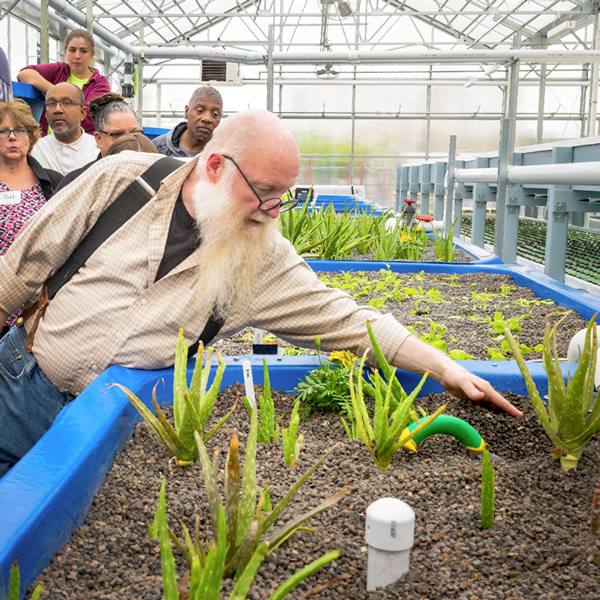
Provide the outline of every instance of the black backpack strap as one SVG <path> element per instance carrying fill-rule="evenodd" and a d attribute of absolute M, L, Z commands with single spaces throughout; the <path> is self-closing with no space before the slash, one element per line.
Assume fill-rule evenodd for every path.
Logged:
<path fill-rule="evenodd" d="M 106 240 L 145 205 L 156 193 L 161 181 L 172 172 L 183 165 L 182 161 L 166 156 L 155 162 L 143 173 L 134 180 L 111 204 L 100 216 L 96 223 L 75 249 L 67 260 L 57 272 L 49 278 L 46 284 L 50 300 L 59 290 L 100 246 Z"/>
<path fill-rule="evenodd" d="M 188 348 L 188 356 L 192 356 L 196 354 L 198 350 L 201 341 L 205 348 L 211 340 L 215 338 L 215 337 L 223 325 L 225 320 L 220 314 L 218 316 L 214 307 L 210 316 L 198 340 Z"/>

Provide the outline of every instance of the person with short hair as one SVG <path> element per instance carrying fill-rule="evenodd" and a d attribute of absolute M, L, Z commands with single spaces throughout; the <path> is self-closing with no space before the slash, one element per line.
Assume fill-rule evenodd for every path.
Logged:
<path fill-rule="evenodd" d="M 67 82 L 73 84 L 83 91 L 86 108 L 93 98 L 111 91 L 109 82 L 93 65 L 95 54 L 95 45 L 93 36 L 86 29 L 74 29 L 65 37 L 64 52 L 66 62 L 62 62 L 25 66 L 17 75 L 18 81 L 30 84 L 44 94 L 57 83 Z M 88 112 L 82 123 L 83 130 L 89 134 L 94 134 L 94 126 L 91 118 Z M 48 123 L 45 109 L 40 120 L 43 136 L 48 135 Z"/>
<path fill-rule="evenodd" d="M 0 343 L 0 361 L 7 355 L 2 344 L 17 348 L 20 359 L 6 360 L 0 372 L 0 476 L 31 448 L 66 404 L 110 365 L 153 370 L 174 365 L 174 341 L 181 326 L 187 341 L 194 343 L 210 328 L 205 343 L 229 336 L 247 326 L 265 329 L 299 346 L 314 347 L 317 333 L 325 350 L 345 349 L 374 358 L 366 326 L 368 320 L 384 355 L 394 366 L 420 373 L 427 371 L 449 391 L 480 403 L 490 403 L 516 416 L 521 413 L 486 382 L 406 330 L 393 316 L 358 304 L 341 290 L 326 287 L 278 230 L 278 213 L 297 205 L 289 193 L 300 171 L 300 153 L 294 137 L 278 117 L 264 110 L 247 110 L 226 119 L 201 154 L 164 177 L 145 205 L 102 244 L 52 298 L 43 312 L 14 326 Z M 6 255 L 0 258 L 0 321 L 12 311 L 32 305 L 47 278 L 61 267 L 102 212 L 134 181 L 164 156 L 131 152 L 102 159 L 55 196 L 51 212 L 42 209 L 28 224 Z"/>
<path fill-rule="evenodd" d="M 98 149 L 94 137 L 84 132 L 81 124 L 87 114 L 83 92 L 77 87 L 69 83 L 64 82 L 54 86 L 47 92 L 45 103 L 47 120 L 52 128 L 52 134 L 40 139 L 33 148 L 32 154 L 45 168 L 49 168 L 65 174 L 86 164 L 95 158 Z"/>
<path fill-rule="evenodd" d="M 222 118 L 223 104 L 221 94 L 214 88 L 210 86 L 204 86 L 196 89 L 185 107 L 185 121 L 180 123 L 170 131 L 157 137 L 153 141 L 160 153 L 168 156 L 183 157 L 193 157 L 201 152 L 211 138 Z"/>
<path fill-rule="evenodd" d="M 95 129 L 94 135 L 99 151 L 96 157 L 85 165 L 66 174 L 59 186 L 57 191 L 61 189 L 67 185 L 97 161 L 107 155 L 112 145 L 124 135 L 142 133 L 140 122 L 136 113 L 119 93 L 109 92 L 92 100 L 89 105 L 89 112 L 91 113 Z"/>

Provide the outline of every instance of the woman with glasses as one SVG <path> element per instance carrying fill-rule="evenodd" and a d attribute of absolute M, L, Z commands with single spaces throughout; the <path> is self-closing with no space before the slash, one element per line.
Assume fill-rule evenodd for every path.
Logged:
<path fill-rule="evenodd" d="M 76 85 L 84 92 L 86 107 L 92 99 L 110 91 L 110 85 L 106 77 L 100 74 L 93 66 L 95 54 L 95 45 L 93 37 L 90 33 L 82 29 L 77 29 L 70 32 L 66 37 L 64 47 L 65 62 L 26 66 L 17 75 L 18 80 L 32 85 L 44 94 L 57 83 L 67 82 Z M 89 111 L 82 123 L 84 131 L 90 134 L 94 134 L 94 126 Z M 42 135 L 46 135 L 48 131 L 48 124 L 44 110 L 41 119 Z"/>
<path fill-rule="evenodd" d="M 39 125 L 33 117 L 29 106 L 20 99 L 10 102 L 0 102 L 0 256 L 5 253 L 26 221 L 50 199 L 62 177 L 61 173 L 43 168 L 29 153 L 40 136 Z M 12 322 L 12 317 L 7 324 Z"/>
<path fill-rule="evenodd" d="M 142 134 L 142 129 L 138 117 L 132 108 L 127 104 L 122 96 L 116 93 L 110 92 L 97 97 L 90 102 L 88 111 L 93 121 L 95 129 L 94 135 L 96 143 L 100 151 L 95 160 L 83 166 L 68 173 L 63 179 L 58 189 L 62 189 L 97 161 L 106 156 L 112 145 L 123 136 L 130 134 Z"/>

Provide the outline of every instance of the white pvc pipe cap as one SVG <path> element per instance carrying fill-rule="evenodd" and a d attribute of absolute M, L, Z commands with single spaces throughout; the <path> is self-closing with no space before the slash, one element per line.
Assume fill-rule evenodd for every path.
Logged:
<path fill-rule="evenodd" d="M 397 498 L 381 498 L 369 505 L 366 511 L 365 539 L 368 545 L 380 550 L 393 551 L 401 551 L 410 549 L 413 545 L 414 539 L 414 529 L 415 515 L 413 509 L 407 504 Z"/>

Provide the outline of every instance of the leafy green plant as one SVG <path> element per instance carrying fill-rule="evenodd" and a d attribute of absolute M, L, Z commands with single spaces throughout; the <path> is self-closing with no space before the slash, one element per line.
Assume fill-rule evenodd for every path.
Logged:
<path fill-rule="evenodd" d="M 490 459 L 487 444 L 484 450 L 483 449 L 481 478 L 482 482 L 481 489 L 481 526 L 483 530 L 488 529 L 493 525 L 494 517 L 494 504 L 495 492 L 494 487 L 495 477 L 492 465 Z"/>
<path fill-rule="evenodd" d="M 386 380 L 385 381 L 376 368 L 369 377 L 372 385 L 366 386 L 363 377 L 363 369 L 366 358 L 366 352 L 360 363 L 357 377 L 358 383 L 355 391 L 353 378 L 354 374 L 354 366 L 350 374 L 350 389 L 353 413 L 357 428 L 368 451 L 380 470 L 386 470 L 393 455 L 432 422 L 444 410 L 446 405 L 442 405 L 433 414 L 411 431 L 405 430 L 409 424 L 413 422 L 413 402 L 426 380 L 428 373 L 425 373 L 417 387 L 407 396 L 395 376 L 396 370 L 387 363 L 375 339 L 371 325 L 367 321 L 367 326 L 372 345 Z M 363 392 L 363 387 L 368 387 L 369 393 L 374 399 L 375 404 L 372 424 Z"/>
<path fill-rule="evenodd" d="M 218 489 L 219 473 L 219 451 L 217 447 L 211 461 L 201 436 L 196 431 L 195 436 L 206 491 L 209 503 L 213 533 L 218 538 L 219 534 L 220 508 L 225 508 L 227 550 L 223 570 L 225 576 L 239 578 L 262 541 L 266 541 L 271 551 L 289 538 L 308 519 L 335 504 L 349 492 L 348 488 L 341 490 L 312 509 L 298 516 L 272 533 L 268 532 L 301 487 L 337 446 L 331 448 L 296 481 L 281 500 L 272 509 L 268 489 L 261 493 L 257 485 L 256 470 L 256 457 L 258 426 L 257 410 L 252 410 L 250 428 L 246 445 L 243 472 L 239 460 L 239 446 L 237 436 L 232 436 L 226 460 L 224 483 L 224 505 Z M 170 531 L 170 536 L 191 567 L 197 562 L 201 570 L 205 569 L 207 551 L 199 536 L 199 515 L 196 520 L 196 533 L 193 538 L 186 527 L 182 525 L 185 541 L 181 542 L 174 533 Z"/>
<path fill-rule="evenodd" d="M 301 402 L 300 417 L 305 418 L 315 409 L 324 411 L 341 412 L 346 412 L 347 400 L 350 400 L 349 381 L 350 368 L 354 359 L 350 353 L 338 352 L 332 353 L 331 360 L 322 360 L 320 350 L 321 345 L 319 336 L 315 336 L 315 344 L 320 366 L 308 374 L 300 381 L 295 389 L 299 393 L 298 398 Z"/>
<path fill-rule="evenodd" d="M 266 360 L 263 358 L 263 367 L 264 379 L 263 394 L 259 395 L 260 423 L 258 426 L 258 434 L 257 438 L 258 442 L 268 444 L 272 441 L 278 442 L 280 435 L 279 424 L 283 415 L 275 422 L 275 416 L 274 405 L 271 394 L 270 380 Z M 252 407 L 247 398 L 243 398 L 249 415 L 251 415 Z"/>
<path fill-rule="evenodd" d="M 224 507 L 220 504 L 218 511 L 217 539 L 208 544 L 206 553 L 202 556 L 194 554 L 189 573 L 181 587 L 187 588 L 187 595 L 183 596 L 189 600 L 220 600 L 228 550 L 227 527 Z M 163 580 L 163 588 L 164 600 L 180 600 L 180 596 L 174 558 L 166 516 L 166 482 L 163 478 L 160 493 L 160 497 L 153 524 L 149 532 L 151 539 L 159 539 Z M 269 550 L 269 545 L 266 541 L 259 544 L 237 579 L 237 583 L 229 596 L 229 600 L 241 600 L 246 598 L 255 577 L 257 571 Z M 286 597 L 301 582 L 322 567 L 339 557 L 339 551 L 335 550 L 324 555 L 293 574 L 270 595 L 268 600 L 279 600 Z"/>
<path fill-rule="evenodd" d="M 20 589 L 21 585 L 20 578 L 20 570 L 17 562 L 12 564 L 9 576 L 8 588 L 6 592 L 6 600 L 19 600 L 21 596 Z M 36 586 L 29 600 L 39 600 L 44 585 L 41 583 Z M 4 589 L 0 588 L 0 593 L 2 593 Z"/>
<path fill-rule="evenodd" d="M 178 464 L 187 465 L 198 457 L 197 445 L 194 440 L 194 431 L 199 432 L 207 442 L 232 414 L 235 407 L 207 432 L 203 432 L 217 397 L 225 366 L 219 353 L 217 353 L 219 364 L 213 383 L 207 392 L 208 381 L 211 367 L 212 351 L 208 351 L 205 365 L 202 369 L 203 347 L 200 343 L 191 382 L 188 389 L 186 378 L 188 347 L 180 328 L 177 346 L 174 370 L 174 397 L 173 401 L 174 419 L 174 428 L 168 421 L 159 406 L 156 397 L 156 385 L 151 394 L 156 417 L 139 398 L 124 386 L 117 384 L 112 384 L 107 387 L 116 386 L 123 391 Z"/>
<path fill-rule="evenodd" d="M 291 415 L 289 428 L 282 428 L 282 444 L 284 459 L 287 466 L 291 468 L 295 466 L 297 460 L 305 437 L 302 434 L 298 435 L 298 430 L 300 419 L 298 413 L 300 405 L 298 400 L 294 405 Z"/>
<path fill-rule="evenodd" d="M 589 322 L 579 364 L 572 378 L 565 384 L 556 347 L 556 332 L 561 320 L 551 327 L 549 322 L 546 326 L 543 345 L 543 362 L 548 380 L 548 408 L 543 402 L 516 342 L 508 329 L 504 330 L 516 361 L 525 380 L 533 407 L 547 435 L 555 445 L 552 456 L 559 458 L 562 469 L 566 471 L 576 467 L 583 450 L 600 425 L 600 402 L 594 402 L 594 379 L 596 370 L 598 346 L 596 318 L 596 313 Z"/>

